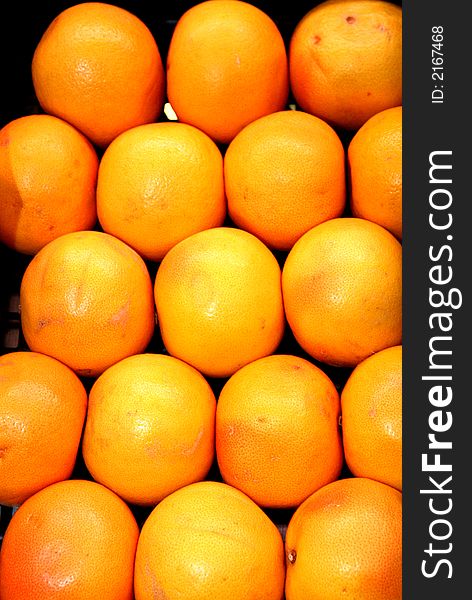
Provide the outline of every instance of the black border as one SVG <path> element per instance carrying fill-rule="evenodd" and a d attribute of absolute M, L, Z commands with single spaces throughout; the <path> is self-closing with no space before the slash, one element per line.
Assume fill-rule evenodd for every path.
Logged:
<path fill-rule="evenodd" d="M 467 117 L 468 98 L 467 45 L 469 37 L 465 3 L 431 0 L 427 3 L 412 0 L 403 3 L 404 42 L 403 47 L 403 253 L 404 257 L 403 464 L 404 473 L 403 482 L 403 545 L 404 599 L 425 598 L 429 600 L 468 597 L 466 577 L 470 528 L 466 510 L 469 504 L 467 480 L 470 450 L 467 446 L 470 409 L 466 377 L 469 354 L 467 342 L 471 329 L 467 283 L 468 241 L 469 187 L 467 179 L 469 156 L 466 146 L 470 139 L 470 121 Z M 429 402 L 428 391 L 433 382 L 422 380 L 422 376 L 428 374 L 430 337 L 438 333 L 430 328 L 428 318 L 435 309 L 431 308 L 428 297 L 430 287 L 437 287 L 430 282 L 429 270 L 435 263 L 427 256 L 432 245 L 434 257 L 442 245 L 449 243 L 454 252 L 449 263 L 449 251 L 444 251 L 440 262 L 444 267 L 451 266 L 453 275 L 451 283 L 441 287 L 458 288 L 462 293 L 463 303 L 459 309 L 447 309 L 452 313 L 453 327 L 450 333 L 452 354 L 442 362 L 451 364 L 453 399 L 445 411 L 450 411 L 453 421 L 450 430 L 442 434 L 442 439 L 452 441 L 452 449 L 441 451 L 442 462 L 452 464 L 452 473 L 427 473 L 422 471 L 421 456 L 428 451 L 429 415 L 435 408 Z M 448 231 L 436 231 L 429 225 L 430 193 L 440 187 L 449 189 L 453 199 L 450 211 L 454 222 Z M 453 151 L 444 161 L 452 165 L 452 185 L 439 185 L 429 183 L 430 152 Z M 443 26 L 444 80 L 432 80 L 432 27 Z M 440 541 L 430 539 L 431 522 L 441 518 L 447 519 L 453 528 L 448 540 Z M 420 489 L 435 489 L 428 479 L 431 474 L 440 483 L 451 474 L 453 480 L 442 487 L 451 489 L 451 494 L 421 494 Z M 436 510 L 449 506 L 448 497 L 453 501 L 451 512 L 442 516 L 432 514 L 428 505 L 430 497 Z M 434 85 L 443 85 L 444 103 L 431 103 Z M 449 532 L 448 524 L 432 525 L 432 531 L 440 536 Z M 435 549 L 451 549 L 448 553 L 426 554 L 430 541 Z M 428 578 L 421 573 L 422 563 L 426 558 L 425 570 L 436 575 Z M 452 572 L 447 563 L 437 564 L 440 559 L 450 560 Z"/>

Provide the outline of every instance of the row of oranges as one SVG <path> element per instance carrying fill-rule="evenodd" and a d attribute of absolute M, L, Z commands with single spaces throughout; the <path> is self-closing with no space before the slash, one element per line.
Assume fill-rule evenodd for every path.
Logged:
<path fill-rule="evenodd" d="M 217 397 L 201 373 L 183 361 L 169 355 L 150 353 L 137 354 L 117 362 L 96 379 L 89 394 L 77 376 L 61 362 L 41 353 L 20 351 L 6 354 L 0 359 L 3 420 L 10 419 L 2 433 L 2 480 L 0 504 L 13 506 L 20 504 L 43 487 L 71 476 L 80 446 L 86 466 L 94 479 L 110 488 L 131 504 L 151 507 L 180 487 L 203 479 L 207 476 L 216 456 L 223 480 L 244 492 L 263 508 L 290 508 L 298 506 L 313 492 L 340 476 L 344 458 L 353 475 L 373 478 L 401 490 L 401 345 L 380 351 L 361 363 L 348 378 L 340 397 L 331 379 L 310 361 L 295 355 L 276 354 L 253 361 L 240 369 L 226 381 Z M 342 440 L 339 429 L 340 411 L 343 415 Z"/>
<path fill-rule="evenodd" d="M 283 38 L 274 22 L 264 12 L 245 2 L 220 1 L 216 3 L 201 2 L 184 13 L 175 26 L 167 53 L 165 74 L 158 45 L 147 27 L 133 15 L 102 3 L 73 6 L 59 15 L 46 31 L 35 51 L 32 68 L 34 86 L 39 101 L 47 113 L 59 116 L 72 123 L 98 146 L 106 146 L 120 133 L 134 126 L 155 120 L 160 113 L 166 95 L 180 120 L 195 125 L 219 142 L 228 143 L 242 127 L 261 116 L 283 109 L 287 102 L 289 87 L 301 108 L 341 128 L 357 129 L 369 118 L 384 109 L 401 104 L 401 8 L 393 3 L 376 0 L 376 5 L 340 6 L 339 0 L 324 3 L 301 19 L 290 38 L 288 58 Z M 92 32 L 91 22 L 98 24 Z"/>
<path fill-rule="evenodd" d="M 338 479 L 314 493 L 298 508 L 288 525 L 285 544 L 275 526 L 258 506 L 240 491 L 226 484 L 210 481 L 188 485 L 167 496 L 151 513 L 140 530 L 128 506 L 109 489 L 92 481 L 70 480 L 50 485 L 27 500 L 16 512 L 6 533 L 0 555 L 0 583 L 3 598 L 19 600 L 32 597 L 46 599 L 72 596 L 84 600 L 100 597 L 112 600 L 153 600 L 157 598 L 200 600 L 211 598 L 215 600 L 260 598 L 266 600 L 283 600 L 302 600 L 317 597 L 329 600 L 349 598 L 401 599 L 401 494 L 391 487 L 367 478 Z"/>

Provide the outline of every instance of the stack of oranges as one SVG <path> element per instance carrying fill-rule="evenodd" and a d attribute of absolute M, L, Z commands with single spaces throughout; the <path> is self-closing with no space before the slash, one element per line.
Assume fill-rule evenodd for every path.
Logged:
<path fill-rule="evenodd" d="M 38 110 L 6 123 L 0 131 L 0 241 L 4 251 L 28 257 L 21 279 L 20 318 L 25 346 L 0 356 L 0 505 L 14 508 L 0 548 L 0 600 L 49 599 L 160 600 L 355 600 L 400 600 L 402 593 L 402 265 L 402 141 L 401 5 L 385 0 L 327 0 L 316 3 L 285 36 L 274 19 L 256 4 L 237 0 L 204 0 L 183 11 L 173 27 L 169 46 L 164 45 L 141 18 L 116 5 L 98 2 L 69 5 L 45 30 L 30 60 Z"/>

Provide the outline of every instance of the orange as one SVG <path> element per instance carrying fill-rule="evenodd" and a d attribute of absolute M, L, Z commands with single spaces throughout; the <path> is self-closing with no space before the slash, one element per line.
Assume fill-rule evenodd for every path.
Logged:
<path fill-rule="evenodd" d="M 167 90 L 170 103 L 179 120 L 197 126 L 218 142 L 227 143 L 246 125 L 261 116 L 283 109 L 288 99 L 288 64 L 284 41 L 276 25 L 266 13 L 249 3 L 233 0 L 203 1 L 188 9 L 177 22 L 170 43 L 167 60 Z"/>
<path fill-rule="evenodd" d="M 94 479 L 110 488 L 128 502 L 144 505 L 156 504 L 168 494 L 185 485 L 203 479 L 209 470 L 214 456 L 214 428 L 216 401 L 210 386 L 197 370 L 176 358 L 154 354 L 142 354 L 126 358 L 107 369 L 95 382 L 91 389 L 82 449 L 86 466 Z"/>
<path fill-rule="evenodd" d="M 322 120 L 303 112 L 287 110 L 262 117 L 248 125 L 232 140 L 225 154 L 225 185 L 230 216 L 235 224 L 259 237 L 269 247 L 288 251 L 301 235 L 314 226 L 324 221 L 342 215 L 345 203 L 345 155 L 343 145 L 334 130 Z"/>
<path fill-rule="evenodd" d="M 225 383 L 218 400 L 216 426 L 216 450 L 220 471 L 225 482 L 243 491 L 260 506 L 277 508 L 297 506 L 316 490 L 339 476 L 343 462 L 343 455 L 339 425 L 340 405 L 338 393 L 333 383 L 323 371 L 303 358 L 289 355 L 271 355 L 257 360 L 241 368 Z"/>
<path fill-rule="evenodd" d="M 117 6 L 99 2 L 85 2 L 67 8 L 54 19 L 44 33 L 35 50 L 32 63 L 32 75 L 35 92 L 44 112 L 60 117 L 74 125 L 98 146 L 106 146 L 120 133 L 131 127 L 154 121 L 163 108 L 165 77 L 160 53 L 154 38 L 147 26 L 136 16 Z"/>
<path fill-rule="evenodd" d="M 128 506 L 111 491 L 95 482 L 80 480 L 70 480 L 53 484 L 31 496 L 14 514 L 5 534 L 0 554 L 0 595 L 3 600 L 23 600 L 33 597 L 37 600 L 67 599 L 94 600 L 133 600 L 133 566 L 138 534 L 138 526 Z"/>
<path fill-rule="evenodd" d="M 197 231 L 221 225 L 225 217 L 226 207 L 223 178 L 223 158 L 215 143 L 204 133 L 189 125 L 173 122 L 166 122 L 140 126 L 127 131 L 114 140 L 105 152 L 101 160 L 98 179 L 97 196 L 98 216 L 103 229 L 126 242 L 146 259 L 159 261 L 173 245 Z"/>
<path fill-rule="evenodd" d="M 30 262 L 23 276 L 20 289 L 21 325 L 26 342 L 31 350 L 50 355 L 65 363 L 80 375 L 95 376 L 122 358 L 144 351 L 154 332 L 154 308 L 152 284 L 145 264 L 138 254 L 123 242 L 108 234 L 95 231 L 86 231 L 66 234 L 47 244 Z"/>
<path fill-rule="evenodd" d="M 402 104 L 402 11 L 400 7 L 390 2 L 379 0 L 327 0 L 314 8 L 299 21 L 290 40 L 289 49 L 290 79 L 292 92 L 297 102 L 303 110 L 318 116 L 338 127 L 355 131 L 375 114 L 385 109 Z"/>
<path fill-rule="evenodd" d="M 34 493 L 52 483 L 69 478 L 74 468 L 85 418 L 87 403 L 87 393 L 81 381 L 73 371 L 55 359 L 38 353 L 17 351 L 0 356 L 0 505 L 18 505 Z"/>
<path fill-rule="evenodd" d="M 170 600 L 226 600 L 230 599 L 247 600 L 282 600 L 284 580 L 284 558 L 282 538 L 276 527 L 256 504 L 241 492 L 223 483 L 208 481 L 186 486 L 165 498 L 151 513 L 143 525 L 137 546 L 135 569 L 135 600 L 153 600 L 159 598 Z"/>
<path fill-rule="evenodd" d="M 84 136 L 66 122 L 49 115 L 30 115 L 13 120 L 0 130 L 0 210 L 2 217 L 0 221 L 0 241 L 16 251 L 27 254 L 34 254 L 48 242 L 65 233 L 93 228 L 96 221 L 95 189 L 98 166 L 98 159 L 94 148 Z"/>
<path fill-rule="evenodd" d="M 227 377 L 234 373 L 237 369 L 253 360 L 273 353 L 281 340 L 284 329 L 284 316 L 282 300 L 280 268 L 274 256 L 266 246 L 254 236 L 244 231 L 228 227 L 219 227 L 193 234 L 173 247 L 166 255 L 158 268 L 154 288 L 158 319 L 164 345 L 170 354 L 184 360 L 209 377 Z"/>
<path fill-rule="evenodd" d="M 354 475 L 374 479 L 396 488 L 402 491 L 402 346 L 396 346 L 380 351 L 361 362 L 350 375 L 343 389 L 341 398 L 342 408 L 342 430 L 345 456 L 347 465 Z"/>
<path fill-rule="evenodd" d="M 402 247 L 393 235 L 377 224 L 359 218 L 338 218 L 323 223 L 311 229 L 299 239 L 290 252 L 284 264 L 282 280 L 283 294 L 286 317 L 295 337 L 304 350 L 319 361 L 338 366 L 352 367 L 371 354 L 384 348 L 400 344 L 402 335 Z"/>
<path fill-rule="evenodd" d="M 361 599 L 378 600 L 402 600 L 402 494 L 389 486 L 366 478 L 349 478 L 332 482 L 311 495 L 295 512 L 288 525 L 285 542 L 287 563 L 286 588 L 286 600 L 357 600 Z"/>
<path fill-rule="evenodd" d="M 350 178 L 350 201 L 352 213 L 356 216 L 370 220 L 384 227 L 400 239 L 402 238 L 402 106 L 383 110 L 369 119 L 357 132 L 351 141 L 348 148 L 348 155 Z"/>

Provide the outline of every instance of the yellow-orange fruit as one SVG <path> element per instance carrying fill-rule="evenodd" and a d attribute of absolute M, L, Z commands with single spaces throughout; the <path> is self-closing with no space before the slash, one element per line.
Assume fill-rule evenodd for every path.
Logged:
<path fill-rule="evenodd" d="M 338 218 L 323 223 L 311 229 L 299 239 L 290 252 L 284 264 L 282 282 L 285 311 L 288 322 L 297 340 L 305 351 L 318 360 L 334 365 L 351 367 L 378 350 L 402 343 L 402 248 L 397 239 L 381 226 L 360 218 Z"/>
<path fill-rule="evenodd" d="M 226 212 L 226 205 L 223 178 L 223 158 L 215 143 L 205 134 L 196 128 L 182 123 L 166 122 L 145 125 L 130 129 L 119 136 L 109 146 L 101 159 L 97 187 L 97 207 L 100 224 L 105 231 L 125 241 L 146 259 L 157 261 L 162 259 L 168 250 L 178 242 L 196 232 L 222 225 Z"/>
<path fill-rule="evenodd" d="M 285 588 L 286 600 L 357 600 L 361 599 L 378 600 L 402 600 L 402 494 L 390 486 L 365 478 L 349 478 L 335 481 L 315 492 L 296 510 L 288 525 L 285 542 L 287 571 Z"/>
<path fill-rule="evenodd" d="M 385 109 L 402 104 L 402 8 L 392 3 L 381 0 L 328 0 L 316 6 L 299 21 L 290 40 L 289 55 L 291 89 L 297 102 L 303 110 L 318 116 L 338 127 L 351 130 L 357 130 L 373 115 Z"/>
<path fill-rule="evenodd" d="M 30 115 L 13 120 L 0 130 L 0 241 L 16 251 L 27 254 L 34 254 L 47 243 L 65 233 L 92 228 L 96 221 L 95 189 L 98 166 L 97 154 L 89 141 L 71 125 L 50 115 Z"/>
<path fill-rule="evenodd" d="M 338 392 L 329 377 L 315 365 L 300 357 L 288 355 L 272 355 L 255 361 L 239 369 L 224 385 L 218 399 L 216 426 L 216 449 L 219 467 L 225 482 L 243 491 L 260 506 L 279 508 L 297 506 L 316 490 L 339 476 L 343 462 L 343 453 L 339 428 L 340 405 Z"/>
<path fill-rule="evenodd" d="M 83 480 L 70 480 L 53 484 L 36 493 L 23 503 L 13 516 L 7 528 L 0 551 L 0 595 L 3 600 L 23 600 L 33 597 L 37 600 L 64 600 L 68 599 L 93 600 L 133 600 L 133 572 L 135 551 L 139 532 L 135 518 L 127 505 L 111 491 L 97 483 Z"/>
<path fill-rule="evenodd" d="M 23 334 L 30 349 L 52 356 L 63 362 L 79 374 L 85 376 L 95 376 L 122 358 L 142 352 L 150 341 L 154 330 L 154 306 L 152 285 L 149 273 L 142 258 L 126 244 L 111 235 L 94 230 L 66 234 L 47 244 L 30 262 L 23 276 L 20 289 L 21 323 Z"/>
<path fill-rule="evenodd" d="M 227 377 L 248 362 L 273 353 L 281 340 L 284 329 L 284 316 L 280 281 L 281 277 L 280 268 L 274 256 L 266 246 L 254 236 L 244 231 L 228 227 L 218 227 L 194 234 L 176 245 L 166 254 L 157 271 L 154 288 L 158 319 L 163 340 L 169 353 L 189 363 L 206 375 L 213 377 Z"/>
<path fill-rule="evenodd" d="M 350 204 L 353 215 L 370 220 L 386 228 L 398 238 L 402 239 L 402 106 L 383 110 L 369 119 L 357 132 L 350 142 L 348 149 L 348 154 L 350 181 Z"/>
<path fill-rule="evenodd" d="M 342 215 L 345 203 L 345 155 L 343 145 L 334 130 L 321 119 L 300 111 L 286 110 L 262 117 L 248 125 L 233 139 L 225 153 L 225 187 L 228 200 L 229 214 L 236 225 L 254 234 L 270 247 L 287 251 L 310 228 L 324 221 Z"/>
<path fill-rule="evenodd" d="M 176 23 L 171 40 L 167 60 L 167 86 L 168 98 L 179 120 L 196 126 L 218 142 L 227 143 L 247 124 L 264 115 L 283 109 L 288 97 L 288 64 L 284 41 L 276 25 L 266 13 L 249 3 L 231 0 L 210 1 L 201 2 L 187 10 Z"/>
<path fill-rule="evenodd" d="M 31 495 L 50 484 L 66 479 L 73 473 L 87 406 L 87 393 L 81 381 L 73 371 L 55 359 L 38 353 L 18 351 L 5 354 L 0 358 L 0 504 L 14 506 L 22 503 Z"/>
<path fill-rule="evenodd" d="M 285 570 L 282 538 L 276 527 L 259 507 L 243 493 L 223 483 L 208 481 L 189 485 L 166 497 L 151 513 L 143 525 L 138 542 L 135 567 L 135 600 L 153 600 L 160 597 L 169 600 L 226 600 L 230 599 L 247 600 L 282 600 Z"/>
<path fill-rule="evenodd" d="M 362 361 L 350 375 L 343 389 L 341 398 L 342 408 L 342 428 L 344 451 L 348 467 L 354 475 L 374 479 L 402 490 L 402 346 L 395 346 L 380 351 Z"/>
<path fill-rule="evenodd" d="M 183 486 L 203 479 L 210 468 L 214 455 L 214 429 L 216 401 L 210 386 L 197 370 L 176 358 L 154 354 L 141 354 L 126 358 L 107 369 L 95 382 L 91 388 L 82 451 L 86 465 L 95 480 L 107 486 L 128 502 L 141 505 L 156 504 L 170 493 Z"/>
<path fill-rule="evenodd" d="M 100 146 L 106 146 L 120 133 L 131 127 L 154 121 L 163 109 L 165 79 L 163 65 L 157 44 L 150 30 L 137 16 L 117 6 L 101 2 L 85 2 L 68 7 L 53 20 L 44 33 L 35 50 L 32 63 L 32 75 L 35 92 L 44 112 L 60 117 L 74 125 L 94 143 Z"/>

